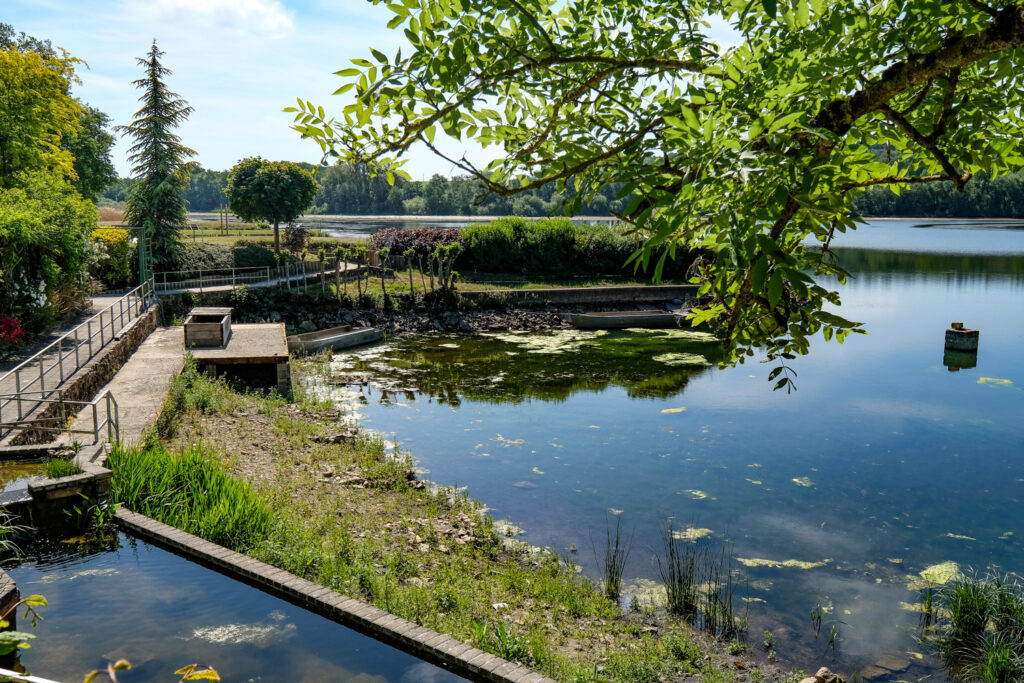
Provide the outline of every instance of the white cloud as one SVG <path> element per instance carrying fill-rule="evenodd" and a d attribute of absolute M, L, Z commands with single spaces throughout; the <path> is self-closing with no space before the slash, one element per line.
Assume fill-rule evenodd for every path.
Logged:
<path fill-rule="evenodd" d="M 128 0 L 125 4 L 125 12 L 130 17 L 150 25 L 169 24 L 195 31 L 210 32 L 204 38 L 216 42 L 218 34 L 226 32 L 266 38 L 280 38 L 293 34 L 294 26 L 291 14 L 276 0 Z"/>

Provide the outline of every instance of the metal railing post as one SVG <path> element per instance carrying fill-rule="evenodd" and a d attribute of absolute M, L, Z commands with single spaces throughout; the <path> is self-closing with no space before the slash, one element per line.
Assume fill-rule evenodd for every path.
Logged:
<path fill-rule="evenodd" d="M 57 351 L 58 353 L 58 364 L 59 370 L 60 382 L 63 383 L 65 378 L 64 374 L 63 363 L 63 336 L 58 341 Z"/>
<path fill-rule="evenodd" d="M 76 370 L 81 367 L 80 352 L 79 327 L 75 328 L 74 335 L 75 333 L 75 356 Z"/>
<path fill-rule="evenodd" d="M 15 382 L 16 392 L 18 396 L 18 420 L 20 421 L 23 417 L 22 409 L 21 390 L 21 386 L 20 369 L 15 371 Z"/>
<path fill-rule="evenodd" d="M 43 361 L 41 357 L 38 361 L 39 368 L 40 384 L 40 392 L 45 392 L 45 373 Z"/>
<path fill-rule="evenodd" d="M 88 330 L 89 357 L 90 359 L 94 356 L 93 349 L 93 340 L 92 323 L 92 319 L 90 318 L 87 324 Z"/>

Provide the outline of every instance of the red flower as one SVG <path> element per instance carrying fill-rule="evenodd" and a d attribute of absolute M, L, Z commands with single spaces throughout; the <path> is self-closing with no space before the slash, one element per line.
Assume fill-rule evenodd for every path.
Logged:
<path fill-rule="evenodd" d="M 26 333 L 18 319 L 3 315 L 0 315 L 0 342 L 12 345 L 19 343 L 25 338 Z"/>

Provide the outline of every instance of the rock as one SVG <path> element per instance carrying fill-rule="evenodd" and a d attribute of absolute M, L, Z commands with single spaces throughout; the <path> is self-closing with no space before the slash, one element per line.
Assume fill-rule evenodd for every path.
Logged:
<path fill-rule="evenodd" d="M 346 323 L 350 323 L 354 321 L 355 317 L 353 313 L 351 312 L 346 312 L 343 317 L 343 318 Z"/>
<path fill-rule="evenodd" d="M 281 315 L 278 311 L 273 311 L 268 315 L 270 322 L 281 322 Z"/>
<path fill-rule="evenodd" d="M 893 672 L 900 672 L 909 667 L 910 661 L 905 657 L 890 655 L 888 655 L 880 658 L 875 662 L 876 666 L 886 669 Z"/>
<path fill-rule="evenodd" d="M 438 320 L 434 320 L 432 324 L 434 328 L 438 331 L 443 332 L 445 328 L 443 324 L 439 321 Z"/>
<path fill-rule="evenodd" d="M 317 327 L 312 321 L 307 319 L 302 321 L 299 326 L 300 330 L 304 332 L 311 332 L 316 331 Z"/>
<path fill-rule="evenodd" d="M 832 672 L 826 667 L 821 667 L 813 677 L 804 678 L 800 683 L 844 683 L 844 680 L 838 675 Z"/>
<path fill-rule="evenodd" d="M 474 331 L 474 326 L 464 319 L 459 322 L 459 329 L 463 331 L 470 332 Z"/>
<path fill-rule="evenodd" d="M 678 298 L 674 299 L 673 299 L 671 303 L 675 305 L 681 305 L 683 304 L 683 300 Z"/>
<path fill-rule="evenodd" d="M 355 439 L 357 435 L 355 431 L 348 431 L 344 432 L 322 436 L 313 436 L 310 440 L 317 443 L 323 443 L 338 444 L 347 441 L 351 441 Z"/>

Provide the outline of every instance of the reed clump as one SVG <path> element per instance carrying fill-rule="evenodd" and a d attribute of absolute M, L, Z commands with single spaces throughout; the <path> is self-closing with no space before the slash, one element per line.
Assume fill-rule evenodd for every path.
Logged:
<path fill-rule="evenodd" d="M 194 445 L 185 449 L 178 455 L 169 453 L 159 446 L 126 446 L 118 444 L 111 451 L 108 462 L 113 472 L 111 486 L 115 501 L 130 509 L 223 546 L 242 551 L 255 547 L 271 534 L 274 516 L 268 503 L 247 484 L 230 476 L 220 463 L 206 456 L 201 445 Z"/>
<path fill-rule="evenodd" d="M 989 574 L 985 576 L 962 575 L 937 591 L 935 598 L 939 608 L 935 610 L 934 624 L 925 627 L 926 637 L 934 644 L 945 666 L 954 680 L 1008 683 L 1024 680 L 1024 589 L 1015 575 Z"/>
<path fill-rule="evenodd" d="M 674 528 L 674 523 L 670 520 L 662 532 L 664 554 L 656 556 L 659 574 L 665 585 L 668 611 L 682 618 L 695 627 L 722 639 L 730 638 L 741 632 L 733 603 L 734 591 L 732 559 L 725 545 L 715 546 L 709 538 L 690 538 Z"/>

